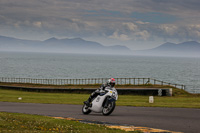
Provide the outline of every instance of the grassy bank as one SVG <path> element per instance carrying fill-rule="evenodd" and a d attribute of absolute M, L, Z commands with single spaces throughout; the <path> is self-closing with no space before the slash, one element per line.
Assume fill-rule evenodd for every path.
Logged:
<path fill-rule="evenodd" d="M 120 106 L 130 106 L 151 107 L 171 107 L 192 108 L 200 108 L 200 96 L 198 95 L 193 95 L 186 92 L 182 90 L 176 89 L 174 89 L 174 96 L 172 97 L 161 97 L 155 96 L 154 99 L 155 102 L 152 104 L 149 103 L 149 96 L 144 96 L 124 95 L 119 95 L 119 100 L 118 98 L 117 105 Z M 63 104 L 83 104 L 83 100 L 84 102 L 89 96 L 89 94 L 79 94 L 59 93 L 48 93 L 30 92 L 20 91 L 10 90 L 0 89 L 0 101 L 12 102 L 16 102 L 37 103 L 42 103 Z M 19 97 L 23 98 L 19 101 L 18 99 Z"/>
<path fill-rule="evenodd" d="M 15 133 L 18 132 L 22 133 L 23 132 L 41 132 L 39 133 L 46 132 L 44 133 L 50 132 L 54 132 L 73 133 L 103 133 L 101 132 L 108 133 L 118 133 L 125 132 L 125 131 L 114 129 L 112 129 L 102 125 L 88 124 L 81 123 L 77 121 L 72 121 L 61 119 L 57 119 L 45 116 L 31 115 L 15 113 L 10 113 L 0 112 L 0 132 L 4 133 L 11 132 Z M 139 131 L 137 131 L 133 133 L 139 133 Z"/>

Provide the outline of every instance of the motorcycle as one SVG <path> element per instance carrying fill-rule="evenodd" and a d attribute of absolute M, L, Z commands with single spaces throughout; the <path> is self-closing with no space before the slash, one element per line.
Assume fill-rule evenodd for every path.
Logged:
<path fill-rule="evenodd" d="M 116 89 L 113 87 L 114 88 L 106 87 L 104 91 L 99 93 L 101 94 L 99 95 L 95 98 L 92 101 L 91 105 L 89 106 L 88 107 L 85 103 L 82 108 L 82 113 L 84 114 L 88 114 L 92 112 L 92 111 L 98 113 L 102 113 L 102 114 L 107 116 L 108 115 L 109 115 L 114 111 L 116 103 L 115 105 L 115 101 L 116 102 L 118 98 L 118 94 Z"/>

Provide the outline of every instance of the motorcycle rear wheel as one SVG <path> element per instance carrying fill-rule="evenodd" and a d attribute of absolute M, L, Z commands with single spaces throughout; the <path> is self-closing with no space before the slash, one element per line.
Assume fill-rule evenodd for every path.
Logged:
<path fill-rule="evenodd" d="M 106 116 L 109 115 L 114 111 L 115 107 L 115 101 L 111 102 L 110 102 L 107 107 L 104 107 L 102 111 L 102 114 Z"/>
<path fill-rule="evenodd" d="M 86 107 L 85 103 L 82 108 L 82 113 L 86 115 L 90 113 L 91 113 L 91 111 L 87 105 Z"/>

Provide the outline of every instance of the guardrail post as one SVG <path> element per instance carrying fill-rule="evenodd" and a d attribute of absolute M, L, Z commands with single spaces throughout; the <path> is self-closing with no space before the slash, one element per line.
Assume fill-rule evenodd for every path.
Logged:
<path fill-rule="evenodd" d="M 139 77 L 138 80 L 138 84 L 139 86 L 140 79 Z"/>

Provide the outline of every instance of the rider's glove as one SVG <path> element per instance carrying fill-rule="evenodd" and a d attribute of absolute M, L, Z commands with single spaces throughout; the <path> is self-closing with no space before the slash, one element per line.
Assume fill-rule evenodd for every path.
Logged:
<path fill-rule="evenodd" d="M 106 88 L 105 84 L 102 84 L 100 87 L 100 89 L 105 90 L 105 86 Z"/>
<path fill-rule="evenodd" d="M 101 88 L 100 93 L 104 93 L 106 91 L 102 89 Z"/>

